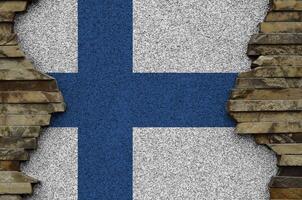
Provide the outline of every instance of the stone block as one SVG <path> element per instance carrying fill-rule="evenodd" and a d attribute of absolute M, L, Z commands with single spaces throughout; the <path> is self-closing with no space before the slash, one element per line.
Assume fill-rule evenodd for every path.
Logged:
<path fill-rule="evenodd" d="M 0 71 L 2 70 L 6 70 L 23 69 L 34 69 L 33 65 L 30 61 L 23 58 L 9 59 L 11 58 L 1 58 L 0 61 Z"/>
<path fill-rule="evenodd" d="M 278 155 L 302 155 L 302 144 L 296 144 L 292 143 L 294 144 L 269 144 L 268 146 Z M 302 178 L 301 180 L 300 179 L 302 185 Z"/>
<path fill-rule="evenodd" d="M 20 12 L 25 11 L 26 7 L 27 7 L 28 1 L 26 0 L 2 0 L 0 3 L 0 12 Z"/>
<path fill-rule="evenodd" d="M 41 129 L 41 127 L 39 126 L 22 126 L 18 125 L 20 126 L 0 126 L 0 137 L 25 137 L 23 138 L 32 137 L 38 137 L 40 133 Z"/>
<path fill-rule="evenodd" d="M 302 78 L 237 78 L 236 83 L 236 88 L 240 88 L 253 89 L 251 88 L 260 89 L 271 89 L 290 88 L 301 88 L 302 86 Z"/>
<path fill-rule="evenodd" d="M 20 162 L 18 161 L 0 161 L 0 171 L 20 171 Z M 1 197 L 0 199 L 1 200 Z"/>
<path fill-rule="evenodd" d="M 302 88 L 286 88 L 284 89 L 238 89 L 234 89 L 231 94 L 231 99 L 250 100 L 298 100 L 302 99 Z"/>
<path fill-rule="evenodd" d="M 290 134 L 295 133 L 302 133 L 302 122 L 288 122 L 284 120 L 286 122 L 252 122 L 238 123 L 236 127 L 236 133 L 241 134 L 265 134 L 282 133 L 286 133 Z"/>
<path fill-rule="evenodd" d="M 256 34 L 252 36 L 250 41 L 249 44 L 256 45 L 276 45 L 274 44 L 283 45 L 281 44 L 286 45 L 284 44 L 291 45 L 297 45 L 302 44 L 302 34 Z M 302 12 L 299 12 L 301 15 L 302 16 Z"/>
<path fill-rule="evenodd" d="M 12 149 L 4 148 L 0 148 L 0 160 L 5 161 L 27 161 L 29 158 L 29 156 L 27 152 L 23 149 L 15 149 L 17 148 Z"/>
<path fill-rule="evenodd" d="M 263 33 L 302 33 L 302 22 L 264 22 L 260 24 L 260 32 Z"/>
<path fill-rule="evenodd" d="M 19 195 L 0 195 L 0 200 L 22 200 L 22 197 Z"/>
<path fill-rule="evenodd" d="M 255 139 L 256 143 L 261 144 L 267 144 L 265 145 L 274 144 L 289 144 L 298 143 L 302 143 L 302 134 L 300 133 L 297 133 L 293 134 L 266 134 L 258 135 L 260 134 L 255 135 Z"/>
<path fill-rule="evenodd" d="M 20 148 L 28 150 L 36 149 L 37 147 L 37 142 L 36 138 L 27 138 L 9 137 L 0 137 L 0 148 L 3 148 L 16 149 Z"/>
<path fill-rule="evenodd" d="M 13 22 L 13 21 L 15 17 L 15 12 L 6 12 L 2 11 L 1 13 L 0 11 L 0 22 Z"/>
<path fill-rule="evenodd" d="M 277 177 L 273 177 L 269 185 L 271 189 L 272 188 L 302 188 L 302 177 L 297 177 L 279 176 L 275 176 Z"/>
<path fill-rule="evenodd" d="M 301 200 L 302 198 L 302 188 L 271 188 L 270 191 L 271 199 L 280 200 L 295 200 L 293 199 L 299 200 L 297 199 Z"/>
<path fill-rule="evenodd" d="M 0 35 L 0 45 L 11 46 L 13 46 L 18 45 L 17 40 L 17 35 L 13 33 L 8 35 L 6 34 L 4 34 Z M 0 21 L 1 19 L 1 12 L 0 14 Z"/>
<path fill-rule="evenodd" d="M 241 78 L 301 78 L 302 76 L 302 66 L 261 66 L 263 67 L 258 67 L 248 72 L 246 72 L 240 73 L 238 77 Z"/>
<path fill-rule="evenodd" d="M 280 112 L 272 112 L 266 111 L 268 112 L 261 111 L 263 112 L 231 112 L 230 114 L 238 123 L 243 122 L 293 122 L 302 121 L 302 112 L 300 111 L 293 112 L 295 111 L 287 112 L 286 111 Z"/>
<path fill-rule="evenodd" d="M 34 104 L 0 104 L 0 114 L 40 114 L 40 115 L 44 114 L 48 114 L 56 112 L 64 112 L 65 110 L 65 104 L 63 103 L 49 103 L 41 104 L 38 103 Z"/>
<path fill-rule="evenodd" d="M 53 80 L 53 78 L 36 70 L 32 69 L 29 69 L 16 68 L 12 69 L 0 69 L 0 81 L 5 80 L 44 80 Z"/>
<path fill-rule="evenodd" d="M 32 194 L 32 184 L 30 183 L 0 183 L 0 194 Z"/>
<path fill-rule="evenodd" d="M 46 114 L 42 115 L 6 115 L 0 114 L 0 126 L 47 126 L 51 123 L 50 122 L 51 115 Z"/>
<path fill-rule="evenodd" d="M 231 112 L 246 112 L 275 111 L 302 111 L 302 100 L 229 100 L 228 105 L 228 110 Z"/>
<path fill-rule="evenodd" d="M 265 22 L 301 22 L 302 20 L 302 12 L 294 12 L 296 11 L 288 12 L 284 12 L 280 11 L 282 12 L 269 12 L 266 17 L 265 20 Z"/>
<path fill-rule="evenodd" d="M 272 9 L 278 11 L 282 10 L 283 11 L 302 11 L 302 1 L 300 0 L 273 0 L 272 5 Z"/>
<path fill-rule="evenodd" d="M 48 103 L 59 103 L 64 101 L 61 92 L 55 92 L 35 91 L 0 91 L 0 103 Z"/>
<path fill-rule="evenodd" d="M 249 45 L 247 55 L 251 56 L 270 55 L 302 55 L 302 45 L 278 45 L 275 44 L 271 45 Z"/>
<path fill-rule="evenodd" d="M 302 166 L 302 155 L 281 155 L 279 159 L 278 165 L 281 166 Z"/>
<path fill-rule="evenodd" d="M 21 81 L 0 81 L 0 91 L 12 91 L 16 90 L 19 91 L 39 91 L 52 92 L 56 92 L 60 91 L 58 89 L 57 82 L 54 80 L 35 80 L 25 81 L 19 80 Z"/>

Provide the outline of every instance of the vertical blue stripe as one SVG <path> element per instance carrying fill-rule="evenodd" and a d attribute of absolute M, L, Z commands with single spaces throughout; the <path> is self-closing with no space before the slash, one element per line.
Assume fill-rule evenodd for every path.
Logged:
<path fill-rule="evenodd" d="M 132 0 L 79 0 L 79 73 L 81 94 L 79 100 L 82 110 L 78 113 L 81 119 L 79 126 L 79 200 L 128 200 L 132 199 L 132 129 L 129 122 L 127 99 L 125 93 L 131 88 L 127 88 L 132 69 Z"/>

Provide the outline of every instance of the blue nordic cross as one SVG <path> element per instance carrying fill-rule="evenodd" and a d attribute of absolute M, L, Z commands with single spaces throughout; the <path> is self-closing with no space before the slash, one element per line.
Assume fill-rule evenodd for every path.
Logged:
<path fill-rule="evenodd" d="M 79 200 L 132 200 L 132 127 L 233 127 L 235 123 L 228 117 L 225 107 L 230 91 L 234 84 L 237 74 L 233 73 L 132 73 L 133 62 L 132 43 L 133 37 L 132 0 L 78 0 L 79 34 L 79 73 L 71 74 L 50 74 L 57 79 L 68 106 L 67 113 L 55 115 L 51 126 L 58 127 L 79 127 L 79 160 L 78 189 Z"/>

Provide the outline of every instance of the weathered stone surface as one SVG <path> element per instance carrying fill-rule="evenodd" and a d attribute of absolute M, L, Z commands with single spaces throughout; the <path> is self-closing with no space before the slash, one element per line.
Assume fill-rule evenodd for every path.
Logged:
<path fill-rule="evenodd" d="M 3 35 L 11 35 L 13 32 L 13 23 L 7 22 L 1 22 L 0 25 L 0 34 Z"/>
<path fill-rule="evenodd" d="M 23 58 L 9 59 L 11 58 L 1 58 L 0 61 L 0 70 L 5 70 L 22 69 L 34 69 L 33 65 L 30 61 Z"/>
<path fill-rule="evenodd" d="M 22 200 L 22 197 L 19 195 L 0 195 L 0 200 Z"/>
<path fill-rule="evenodd" d="M 4 114 L 0 115 L 0 126 L 46 126 L 50 124 L 50 121 L 51 115 L 46 114 L 44 115 L 2 115 Z"/>
<path fill-rule="evenodd" d="M 264 22 L 260 24 L 260 29 L 261 33 L 302 33 L 302 22 Z"/>
<path fill-rule="evenodd" d="M 300 199 L 301 200 L 302 198 L 302 188 L 271 188 L 270 191 L 271 199 L 280 200 Z"/>
<path fill-rule="evenodd" d="M 230 115 L 238 122 L 293 122 L 302 121 L 302 113 L 301 111 L 293 112 L 266 112 L 262 111 L 264 112 L 231 112 Z"/>
<path fill-rule="evenodd" d="M 0 22 L 13 22 L 15 15 L 15 13 L 13 12 L 0 12 Z"/>
<path fill-rule="evenodd" d="M 42 80 L 38 81 L 33 80 L 29 81 L 0 81 L 0 91 L 40 91 L 51 92 L 55 92 L 59 91 L 58 89 L 57 82 L 54 80 Z"/>
<path fill-rule="evenodd" d="M 254 100 L 298 100 L 302 99 L 302 88 L 287 88 L 283 89 L 268 89 L 264 90 L 260 89 L 234 89 L 231 94 L 231 99 L 235 99 Z"/>
<path fill-rule="evenodd" d="M 256 134 L 275 133 L 302 133 L 302 122 L 297 121 L 299 122 L 249 122 L 241 123 L 237 124 L 236 129 L 236 133 L 241 134 Z"/>
<path fill-rule="evenodd" d="M 19 148 L 32 150 L 30 149 L 36 149 L 37 147 L 37 143 L 36 138 L 22 138 L 14 137 L 16 138 L 10 137 L 0 137 L 0 148 L 9 148 L 13 149 L 14 148 L 18 149 Z"/>
<path fill-rule="evenodd" d="M 246 111 L 244 112 L 257 111 L 298 111 L 302 110 L 302 100 L 230 100 L 228 103 L 228 110 L 231 112 L 241 112 Z"/>
<path fill-rule="evenodd" d="M 0 194 L 32 194 L 32 184 L 30 183 L 0 183 Z"/>
<path fill-rule="evenodd" d="M 28 176 L 21 172 L 15 171 L 0 171 L 0 183 L 32 183 L 34 184 L 39 182 L 39 181 L 33 178 Z"/>
<path fill-rule="evenodd" d="M 19 46 L 15 45 L 17 46 L 0 46 L 0 58 L 18 58 L 23 57 L 25 56 L 23 52 L 24 51 L 21 51 Z"/>
<path fill-rule="evenodd" d="M 38 104 L 0 104 L 0 114 L 48 114 L 56 112 L 64 112 L 65 110 L 65 104 L 63 103 L 54 103 L 40 104 L 36 103 Z"/>
<path fill-rule="evenodd" d="M 3 34 L 1 35 L 0 33 L 0 45 L 13 46 L 18 45 L 17 40 L 17 35 L 13 33 L 9 35 L 5 34 Z M 0 19 L 1 17 L 1 12 L 0 14 Z"/>
<path fill-rule="evenodd" d="M 0 137 L 25 137 L 23 138 L 30 137 L 38 137 L 40 133 L 41 129 L 41 127 L 39 126 L 0 126 Z"/>
<path fill-rule="evenodd" d="M 63 101 L 64 101 L 61 92 L 54 92 L 34 91 L 3 91 L 1 92 L 0 90 L 0 103 L 59 103 Z M 1 85 L 1 81 L 0 83 Z"/>
<path fill-rule="evenodd" d="M 278 10 L 278 11 L 282 10 L 289 11 L 295 10 L 302 11 L 302 1 L 300 0 L 273 0 L 272 6 L 273 10 Z"/>
<path fill-rule="evenodd" d="M 3 80 L 53 80 L 53 78 L 36 70 L 32 69 L 19 69 L 13 68 L 15 69 L 0 69 L 0 81 Z"/>
<path fill-rule="evenodd" d="M 269 185 L 272 188 L 302 188 L 302 177 L 294 177 L 280 176 L 276 176 L 278 177 L 273 177 Z"/>
<path fill-rule="evenodd" d="M 20 171 L 20 162 L 18 161 L 0 161 L 0 171 Z"/>
<path fill-rule="evenodd" d="M 300 133 L 297 133 L 293 134 L 271 134 L 255 135 L 256 143 L 261 144 L 279 144 L 296 143 L 302 143 L 302 134 Z"/>
<path fill-rule="evenodd" d="M 284 88 L 298 88 L 302 87 L 302 78 L 237 78 L 236 83 L 236 88 L 246 88 L 253 89 L 251 88 L 260 89 L 265 89 Z"/>
<path fill-rule="evenodd" d="M 250 56 L 269 55 L 288 55 L 293 54 L 298 55 L 302 55 L 302 45 L 249 45 L 247 54 Z"/>
<path fill-rule="evenodd" d="M 27 6 L 28 1 L 26 0 L 8 0 L 4 1 L 1 1 L 0 4 L 0 12 L 18 12 L 25 11 L 25 10 Z"/>
<path fill-rule="evenodd" d="M 264 67 L 258 67 L 248 72 L 244 72 L 239 74 L 239 78 L 301 78 L 302 76 L 302 66 L 266 66 Z"/>
<path fill-rule="evenodd" d="M 289 167 L 285 166 L 287 167 L 279 167 L 278 177 L 279 176 L 285 176 L 298 177 L 302 177 L 302 167 Z"/>
<path fill-rule="evenodd" d="M 1 148 L 0 149 L 0 160 L 7 161 L 25 161 L 29 159 L 29 156 L 27 152 L 23 149 L 17 148 L 19 149 L 13 148 L 15 149 Z"/>
<path fill-rule="evenodd" d="M 285 154 L 293 155 L 297 155 L 302 154 L 302 144 L 269 144 L 268 146 L 276 153 L 279 155 L 287 155 Z M 301 179 L 301 183 L 302 185 L 302 181 Z"/>
<path fill-rule="evenodd" d="M 232 112 L 239 112 L 264 111 L 302 111 L 302 100 L 230 100 L 228 103 L 228 110 Z"/>
<path fill-rule="evenodd" d="M 302 100 L 230 100 L 228 103 L 228 110 L 232 112 L 240 112 L 247 111 L 245 112 L 258 111 L 298 111 L 302 110 Z"/>
<path fill-rule="evenodd" d="M 254 35 L 253 35 L 249 43 L 249 44 L 256 45 L 272 45 L 277 44 L 282 45 L 280 44 L 286 45 L 284 44 L 293 45 L 297 45 L 302 44 L 302 34 L 256 34 Z M 302 18 L 302 12 L 298 12 L 301 13 L 301 20 Z"/>
<path fill-rule="evenodd" d="M 265 19 L 266 22 L 301 22 L 302 20 L 302 13 L 300 12 L 296 12 L 292 11 L 294 12 L 269 12 Z"/>
<path fill-rule="evenodd" d="M 302 155 L 282 155 L 279 160 L 278 165 L 281 166 L 302 166 Z"/>
<path fill-rule="evenodd" d="M 273 55 L 269 56 L 265 55 L 267 56 L 261 56 L 256 60 L 252 63 L 252 65 L 257 67 L 258 66 L 301 66 L 302 64 L 302 56 L 296 55 Z"/>

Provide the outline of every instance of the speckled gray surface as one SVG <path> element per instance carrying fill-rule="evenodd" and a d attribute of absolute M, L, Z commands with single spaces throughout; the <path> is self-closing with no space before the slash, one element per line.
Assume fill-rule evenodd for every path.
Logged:
<path fill-rule="evenodd" d="M 250 137 L 245 138 L 234 134 L 232 128 L 171 128 L 167 129 L 161 128 L 151 128 L 139 129 L 135 128 L 133 134 L 134 149 L 133 168 L 134 169 L 133 182 L 134 200 L 152 200 L 157 199 L 172 200 L 269 200 L 266 188 L 271 176 L 276 173 L 276 159 L 272 152 L 262 146 L 256 145 Z"/>
<path fill-rule="evenodd" d="M 175 0 L 134 0 L 134 59 L 134 72 L 233 72 L 237 72 L 248 69 L 250 62 L 245 54 L 250 35 L 256 32 L 258 23 L 262 21 L 268 7 L 269 0 L 187 0 L 183 1 Z"/>
<path fill-rule="evenodd" d="M 44 131 L 39 139 L 38 149 L 31 154 L 31 159 L 23 165 L 22 170 L 27 174 L 40 180 L 42 182 L 36 186 L 32 197 L 26 198 L 28 200 L 77 200 L 77 193 L 78 161 L 78 148 L 77 143 L 78 139 L 77 134 L 77 128 L 49 128 Z"/>
<path fill-rule="evenodd" d="M 22 48 L 28 57 L 32 59 L 37 67 L 42 71 L 47 72 L 77 72 L 78 68 L 77 60 L 78 56 L 77 52 L 78 48 L 78 34 L 77 30 L 78 26 L 77 11 L 77 0 L 35 0 L 29 8 L 28 13 L 18 15 L 16 22 L 16 28 Z"/>

